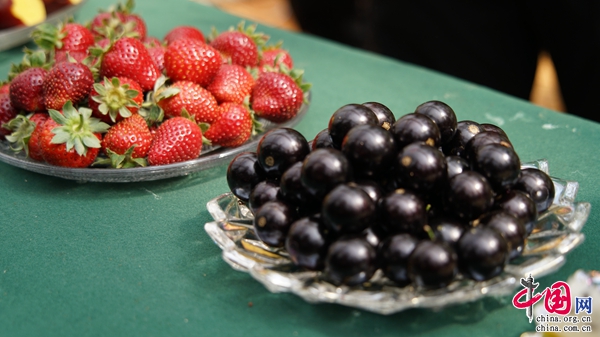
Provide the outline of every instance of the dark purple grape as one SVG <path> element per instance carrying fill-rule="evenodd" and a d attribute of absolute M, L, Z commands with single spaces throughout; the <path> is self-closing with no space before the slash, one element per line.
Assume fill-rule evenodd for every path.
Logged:
<path fill-rule="evenodd" d="M 256 235 L 261 241 L 270 246 L 275 247 L 282 247 L 284 246 L 287 234 L 291 225 L 295 219 L 295 213 L 291 207 L 284 203 L 279 201 L 270 201 L 261 206 L 255 213 L 253 224 Z"/>
<path fill-rule="evenodd" d="M 509 138 L 503 129 L 498 126 L 492 124 L 486 123 L 482 123 L 481 125 L 480 123 L 481 130 L 487 132 L 494 132 L 499 134 L 508 139 Z"/>
<path fill-rule="evenodd" d="M 379 199 L 383 196 L 383 192 L 380 185 L 374 182 L 375 181 L 365 180 L 360 180 L 353 182 L 349 183 L 349 185 L 354 186 L 359 188 L 369 195 L 373 201 L 377 203 Z"/>
<path fill-rule="evenodd" d="M 376 209 L 376 205 L 369 195 L 360 188 L 345 184 L 341 184 L 336 187 L 327 194 L 323 201 L 321 214 L 325 225 L 334 233 L 342 234 L 355 233 L 359 233 L 368 227 L 374 219 Z"/>
<path fill-rule="evenodd" d="M 517 190 L 511 190 L 502 195 L 497 198 L 494 204 L 494 208 L 503 210 L 521 220 L 524 224 L 527 236 L 532 232 L 538 216 L 537 208 L 535 203 L 527 193 Z"/>
<path fill-rule="evenodd" d="M 453 177 L 448 181 L 448 185 L 444 194 L 447 208 L 454 214 L 460 218 L 469 221 L 477 218 L 490 210 L 493 204 L 494 195 L 491 187 L 485 178 L 479 173 L 472 171 L 466 171 Z"/>
<path fill-rule="evenodd" d="M 499 144 L 488 144 L 477 149 L 471 162 L 472 168 L 483 175 L 488 181 L 496 193 L 501 193 L 513 187 L 519 178 L 521 170 L 521 165 L 519 157 L 513 149 Z"/>
<path fill-rule="evenodd" d="M 555 195 L 555 187 L 549 175 L 539 169 L 531 168 L 521 170 L 521 175 L 514 187 L 514 189 L 526 192 L 536 204 L 537 212 L 541 213 L 547 210 L 553 202 Z"/>
<path fill-rule="evenodd" d="M 479 226 L 483 226 L 494 229 L 502 235 L 509 245 L 509 259 L 513 259 L 521 255 L 524 248 L 526 232 L 524 224 L 518 219 L 505 211 L 497 210 L 488 213 L 479 219 Z"/>
<path fill-rule="evenodd" d="M 327 256 L 326 255 L 324 274 L 329 281 L 336 285 L 346 285 L 351 286 L 360 284 L 370 280 L 376 270 L 376 251 L 363 237 L 344 237 L 339 239 L 330 245 Z"/>
<path fill-rule="evenodd" d="M 428 145 L 434 147 L 439 147 L 441 143 L 441 136 L 440 131 L 434 121 L 427 116 L 423 114 L 410 113 L 403 116 L 396 121 L 390 130 L 398 148 L 400 149 L 414 142 L 423 142 Z"/>
<path fill-rule="evenodd" d="M 498 133 L 489 131 L 484 131 L 475 135 L 465 146 L 465 158 L 468 160 L 472 159 L 479 148 L 486 145 L 493 144 L 500 144 L 510 148 L 514 148 L 508 138 Z"/>
<path fill-rule="evenodd" d="M 456 175 L 466 171 L 470 170 L 470 166 L 469 162 L 465 159 L 459 156 L 446 156 L 445 158 L 447 166 L 447 171 L 448 179 Z"/>
<path fill-rule="evenodd" d="M 238 198 L 243 201 L 247 202 L 254 186 L 265 179 L 265 173 L 264 171 L 258 162 L 258 158 L 255 152 L 242 152 L 234 157 L 228 166 L 226 176 L 227 181 L 230 191 Z"/>
<path fill-rule="evenodd" d="M 330 119 L 328 127 L 329 133 L 332 139 L 335 148 L 340 149 L 344 138 L 349 131 L 355 126 L 364 124 L 377 125 L 378 121 L 377 117 L 371 109 L 363 105 L 357 104 L 348 104 L 341 107 L 333 113 Z"/>
<path fill-rule="evenodd" d="M 408 263 L 408 273 L 409 277 L 414 284 L 419 287 L 430 288 L 441 288 L 447 286 L 454 278 L 457 273 L 457 256 L 454 250 L 450 246 L 443 242 L 439 241 L 422 240 L 417 244 L 409 258 Z"/>
<path fill-rule="evenodd" d="M 378 126 L 367 124 L 357 126 L 351 129 L 343 140 L 341 150 L 353 167 L 353 171 L 357 177 L 369 178 L 380 174 L 389 167 L 396 154 L 396 149 L 392 135 L 386 130 Z"/>
<path fill-rule="evenodd" d="M 423 227 L 427 221 L 426 205 L 418 196 L 413 193 L 403 189 L 398 189 L 380 199 L 378 206 L 378 214 L 380 218 L 381 226 L 386 232 L 391 234 L 402 233 L 410 233 L 419 236 L 423 235 Z"/>
<path fill-rule="evenodd" d="M 462 221 L 456 218 L 445 215 L 447 216 L 437 217 L 429 221 L 429 224 L 434 234 L 436 239 L 445 242 L 451 246 L 454 247 L 462 235 L 465 230 L 468 226 L 468 224 L 466 224 Z"/>
<path fill-rule="evenodd" d="M 360 233 L 360 237 L 361 236 L 375 248 L 377 248 L 380 244 L 383 238 L 387 236 L 379 230 L 376 226 L 371 226 L 369 227 L 368 227 Z"/>
<path fill-rule="evenodd" d="M 320 148 L 334 148 L 334 145 L 328 129 L 323 129 L 325 130 L 320 131 L 315 137 L 311 145 L 311 149 L 314 150 Z"/>
<path fill-rule="evenodd" d="M 415 113 L 418 113 L 426 115 L 434 121 L 438 127 L 441 135 L 441 143 L 444 144 L 449 142 L 453 137 L 457 128 L 457 118 L 455 113 L 451 107 L 440 101 L 433 100 L 423 103 L 416 108 Z"/>
<path fill-rule="evenodd" d="M 466 231 L 458 242 L 456 248 L 458 258 L 459 270 L 467 277 L 477 281 L 482 281 L 490 279 L 500 274 L 503 270 L 508 261 L 509 253 L 508 243 L 499 232 L 491 228 L 477 226 Z"/>
<path fill-rule="evenodd" d="M 447 178 L 447 165 L 443 153 L 436 148 L 420 143 L 413 143 L 403 148 L 396 157 L 395 166 L 395 175 L 398 185 L 409 189 L 423 196 L 427 196 L 435 189 L 441 187 Z"/>
<path fill-rule="evenodd" d="M 249 208 L 254 212 L 264 204 L 269 201 L 276 201 L 278 196 L 279 190 L 279 185 L 270 181 L 266 180 L 258 183 L 253 189 L 249 197 L 248 204 Z"/>
<path fill-rule="evenodd" d="M 340 150 L 329 148 L 321 148 L 313 151 L 305 158 L 301 172 L 301 179 L 303 184 L 322 198 L 326 194 L 337 185 L 350 181 L 352 173 L 350 164 L 346 158 Z"/>
<path fill-rule="evenodd" d="M 303 135 L 294 129 L 288 128 L 279 128 L 268 131 L 259 141 L 257 148 L 258 161 L 270 179 L 279 179 L 282 174 L 291 166 L 297 162 L 302 160 L 310 153 L 310 148 L 307 141 Z"/>
<path fill-rule="evenodd" d="M 305 217 L 295 221 L 290 228 L 285 243 L 285 248 L 294 264 L 310 270 L 322 270 L 324 266 L 324 262 L 329 244 L 326 233 L 320 221 L 319 217 L 313 216 L 311 217 Z"/>
<path fill-rule="evenodd" d="M 408 263 L 409 257 L 419 242 L 419 239 L 412 235 L 405 233 L 397 234 L 386 238 L 379 247 L 378 254 L 379 261 L 382 271 L 386 277 L 400 286 L 404 286 L 410 283 L 410 279 L 408 275 Z"/>
<path fill-rule="evenodd" d="M 285 171 L 280 180 L 279 185 L 279 195 L 281 199 L 285 201 L 290 205 L 298 206 L 298 214 L 307 215 L 320 212 L 321 204 L 321 199 L 316 196 L 315 192 L 307 188 L 301 181 L 301 173 L 303 162 L 297 162 Z"/>
<path fill-rule="evenodd" d="M 389 130 L 396 121 L 395 117 L 392 111 L 386 106 L 378 102 L 367 102 L 362 104 L 363 105 L 371 109 L 375 114 L 377 118 L 379 126 L 387 130 Z"/>
<path fill-rule="evenodd" d="M 465 156 L 465 147 L 468 142 L 472 138 L 477 134 L 483 131 L 479 123 L 469 120 L 466 120 L 457 122 L 457 128 L 454 137 L 448 142 L 442 145 L 443 151 L 446 155 L 452 155 Z"/>

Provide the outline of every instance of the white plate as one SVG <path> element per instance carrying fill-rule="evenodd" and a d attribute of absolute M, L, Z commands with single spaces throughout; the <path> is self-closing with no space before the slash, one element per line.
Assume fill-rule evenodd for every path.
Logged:
<path fill-rule="evenodd" d="M 566 261 L 566 255 L 585 240 L 581 230 L 587 220 L 591 207 L 588 202 L 575 202 L 579 184 L 575 182 L 552 178 L 556 189 L 556 196 L 550 209 L 539 216 L 533 232 L 529 237 L 522 257 L 518 258 L 507 265 L 503 273 L 495 278 L 482 282 L 477 282 L 459 277 L 446 288 L 434 290 L 419 289 L 411 285 L 404 287 L 397 287 L 378 271 L 368 283 L 354 287 L 342 286 L 338 287 L 326 281 L 319 272 L 301 270 L 293 265 L 284 249 L 274 249 L 263 244 L 256 236 L 252 227 L 253 215 L 247 207 L 230 193 L 225 193 L 208 202 L 207 207 L 214 221 L 205 224 L 205 230 L 213 240 L 222 250 L 222 257 L 233 269 L 249 273 L 254 278 L 260 282 L 271 292 L 291 292 L 312 303 L 336 303 L 366 310 L 381 314 L 390 314 L 411 308 L 439 308 L 450 305 L 474 301 L 487 296 L 502 296 L 514 294 L 521 278 L 532 274 L 536 279 L 558 270 Z M 545 159 L 522 166 L 539 168 L 547 172 L 548 165 Z"/>

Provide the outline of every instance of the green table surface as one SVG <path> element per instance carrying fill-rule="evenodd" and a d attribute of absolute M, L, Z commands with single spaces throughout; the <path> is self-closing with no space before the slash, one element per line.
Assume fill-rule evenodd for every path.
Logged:
<path fill-rule="evenodd" d="M 524 312 L 513 307 L 510 298 L 488 299 L 437 311 L 413 309 L 386 316 L 333 304 L 310 304 L 289 293 L 272 294 L 247 274 L 233 270 L 221 258 L 221 252 L 202 228 L 211 218 L 206 209 L 207 201 L 228 190 L 225 177 L 226 165 L 188 176 L 159 181 L 127 184 L 81 183 L 34 173 L 0 163 L 0 336 L 395 336 L 516 336 L 535 327 L 526 320 Z M 598 269 L 599 234 L 600 178 L 600 125 L 568 115 L 547 110 L 485 88 L 387 58 L 306 35 L 258 26 L 275 41 L 282 40 L 313 85 L 312 103 L 308 114 L 296 127 L 309 140 L 325 127 L 332 113 L 343 104 L 378 101 L 387 105 L 399 116 L 412 111 L 419 103 L 434 99 L 443 100 L 453 107 L 460 121 L 468 119 L 501 125 L 509 135 L 522 160 L 549 159 L 551 175 L 580 182 L 578 200 L 592 203 L 592 212 L 584 229 L 586 241 L 568 256 L 567 263 L 556 273 L 539 279 L 541 289 L 558 280 L 564 280 L 578 269 Z M 213 26 L 222 31 L 241 20 L 215 9 L 184 0 L 161 1 L 146 0 L 137 2 L 136 10 L 148 21 L 149 34 L 160 37 L 177 24 L 194 25 L 208 33 Z M 0 53 L 0 78 L 5 78 L 10 64 L 21 60 L 20 47 Z M 88 0 L 77 16 L 77 21 L 87 21 L 101 8 L 108 7 L 109 1 Z"/>

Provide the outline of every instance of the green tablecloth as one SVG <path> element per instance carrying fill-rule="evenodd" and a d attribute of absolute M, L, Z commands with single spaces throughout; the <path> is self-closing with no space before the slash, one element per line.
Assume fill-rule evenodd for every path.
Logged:
<path fill-rule="evenodd" d="M 79 183 L 34 173 L 0 163 L 0 336 L 366 336 L 515 336 L 532 329 L 523 312 L 512 307 L 509 298 L 481 301 L 436 312 L 414 309 L 387 317 L 333 304 L 309 304 L 291 294 L 272 294 L 247 274 L 232 270 L 220 257 L 221 252 L 204 231 L 203 224 L 211 220 L 205 206 L 208 200 L 226 191 L 225 166 L 189 176 L 154 182 L 123 184 Z M 295 58 L 297 67 L 306 69 L 306 79 L 313 83 L 313 98 L 309 113 L 296 128 L 309 139 L 324 128 L 331 114 L 343 104 L 379 101 L 389 106 L 397 116 L 413 111 L 418 104 L 431 99 L 443 100 L 454 108 L 459 118 L 501 124 L 511 138 L 523 161 L 548 158 L 552 175 L 580 182 L 579 200 L 592 202 L 592 213 L 583 231 L 587 237 L 586 242 L 569 255 L 567 263 L 556 273 L 540 279 L 540 289 L 558 280 L 565 280 L 577 269 L 600 269 L 597 259 L 600 237 L 598 233 L 600 200 L 598 170 L 600 166 L 600 125 L 570 116 L 550 111 L 487 89 L 393 60 L 312 37 L 258 26 L 276 41 L 281 39 Z M 177 24 L 195 25 L 208 33 L 213 26 L 222 31 L 240 20 L 211 8 L 184 0 L 172 1 L 145 0 L 137 2 L 137 11 L 147 19 L 150 34 L 160 37 Z M 17 48 L 0 54 L 0 78 L 6 78 L 10 63 L 20 61 L 21 51 Z M 82 8 L 77 20 L 88 20 L 108 1 L 90 0 Z"/>

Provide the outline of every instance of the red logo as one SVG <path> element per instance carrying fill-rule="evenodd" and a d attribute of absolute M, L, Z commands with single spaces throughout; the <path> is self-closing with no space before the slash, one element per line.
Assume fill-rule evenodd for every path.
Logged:
<path fill-rule="evenodd" d="M 562 315 L 568 315 L 571 310 L 571 293 L 569 285 L 566 282 L 560 281 L 555 282 L 551 287 L 547 287 L 544 291 L 534 294 L 533 291 L 539 284 L 534 282 L 533 278 L 530 274 L 529 278 L 521 278 L 521 284 L 525 287 L 513 297 L 513 304 L 515 308 L 527 310 L 527 316 L 531 322 L 533 317 L 532 314 L 532 306 L 544 297 L 544 302 L 545 308 L 548 313 Z M 522 300 L 524 296 L 526 300 Z"/>

